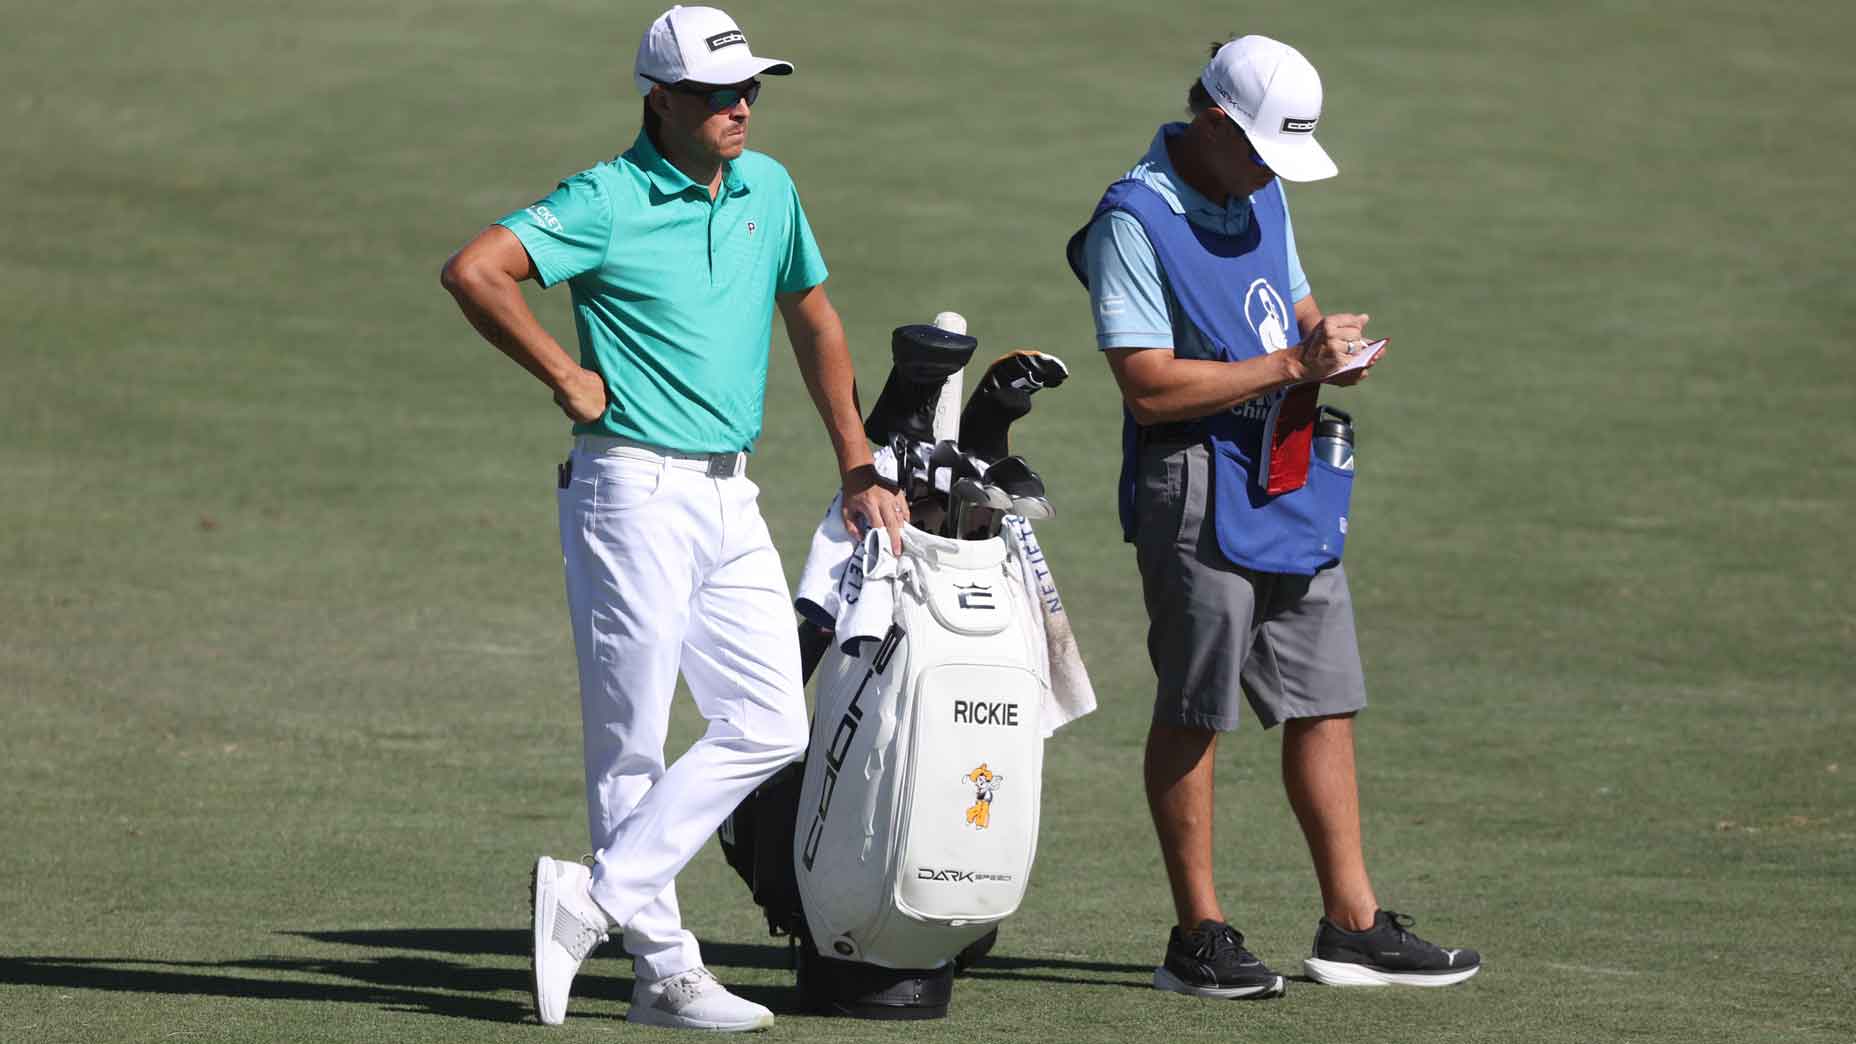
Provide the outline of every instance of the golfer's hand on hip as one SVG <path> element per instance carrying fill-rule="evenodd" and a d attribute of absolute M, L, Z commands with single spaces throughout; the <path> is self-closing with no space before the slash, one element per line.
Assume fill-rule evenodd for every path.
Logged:
<path fill-rule="evenodd" d="M 603 378 L 591 370 L 579 369 L 576 373 L 570 374 L 553 395 L 554 401 L 568 418 L 577 423 L 586 423 L 599 419 L 605 412 L 608 404 L 607 387 Z"/>

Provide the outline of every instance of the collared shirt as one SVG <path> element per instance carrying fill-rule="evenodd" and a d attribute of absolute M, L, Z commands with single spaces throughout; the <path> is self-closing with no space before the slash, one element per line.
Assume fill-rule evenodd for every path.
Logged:
<path fill-rule="evenodd" d="M 1145 232 L 1132 215 L 1112 211 L 1093 223 L 1085 239 L 1084 252 L 1099 348 L 1171 347 L 1179 358 L 1206 359 L 1218 356 L 1185 316 L 1167 281 Z M 1123 178 L 1138 180 L 1154 189 L 1176 214 L 1183 214 L 1191 224 L 1225 235 L 1242 234 L 1249 225 L 1250 199 L 1215 203 L 1185 183 L 1175 172 L 1165 142 L 1183 132 L 1186 125 L 1174 122 L 1159 128 L 1146 154 Z M 1284 227 L 1293 305 L 1312 292 L 1299 261 L 1285 197 Z"/>
<path fill-rule="evenodd" d="M 565 280 L 570 289 L 583 366 L 604 376 L 612 403 L 602 418 L 574 426 L 574 433 L 625 437 L 678 451 L 707 453 L 751 450 L 761 430 L 775 295 L 810 289 L 825 280 L 827 271 L 789 174 L 775 159 L 751 150 L 725 165 L 722 185 L 714 197 L 665 160 L 642 130 L 628 152 L 564 180 L 552 194 L 499 220 L 521 240 L 546 288 Z"/>

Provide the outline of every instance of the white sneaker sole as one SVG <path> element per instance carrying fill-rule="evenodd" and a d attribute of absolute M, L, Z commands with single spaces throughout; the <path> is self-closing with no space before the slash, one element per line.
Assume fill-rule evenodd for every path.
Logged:
<path fill-rule="evenodd" d="M 627 1021 L 651 1026 L 719 1032 L 748 1032 L 770 1029 L 776 1020 L 770 1011 L 743 1020 L 728 1022 L 695 1019 L 649 1007 L 633 1006 L 627 1014 Z"/>
<path fill-rule="evenodd" d="M 565 997 L 560 1006 L 560 1010 L 551 1010 L 549 1005 L 544 1004 L 541 977 L 541 954 L 552 941 L 553 925 L 550 914 L 560 906 L 555 898 L 555 887 L 558 877 L 549 864 L 553 861 L 545 856 L 538 859 L 532 872 L 531 883 L 532 916 L 531 920 L 532 940 L 530 960 L 532 992 L 537 1019 L 545 1025 L 558 1026 L 564 1022 L 565 1010 Z"/>
<path fill-rule="evenodd" d="M 1156 969 L 1152 986 L 1157 989 L 1192 996 L 1219 999 L 1268 999 L 1282 996 L 1286 991 L 1286 984 L 1282 976 L 1275 976 L 1272 983 L 1253 986 L 1227 987 L 1202 987 L 1188 984 L 1162 966 Z"/>
<path fill-rule="evenodd" d="M 1333 986 L 1364 986 L 1368 987 L 1394 985 L 1425 987 L 1441 987 L 1460 983 L 1475 975 L 1480 969 L 1480 965 L 1458 971 L 1435 973 L 1390 972 L 1354 963 L 1309 958 L 1304 960 L 1304 969 L 1311 979 L 1321 984 Z"/>

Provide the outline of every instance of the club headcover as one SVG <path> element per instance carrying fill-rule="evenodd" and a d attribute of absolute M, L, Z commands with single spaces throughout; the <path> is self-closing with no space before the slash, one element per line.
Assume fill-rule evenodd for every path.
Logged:
<path fill-rule="evenodd" d="M 892 336 L 892 366 L 881 392 L 865 421 L 866 436 L 880 445 L 899 433 L 915 441 L 933 441 L 933 416 L 938 394 L 949 376 L 962 370 L 979 344 L 975 338 L 926 324 L 908 324 L 894 329 Z"/>
<path fill-rule="evenodd" d="M 896 328 L 892 333 L 892 368 L 913 382 L 940 381 L 965 367 L 978 345 L 977 339 L 969 335 L 951 332 L 929 324 L 908 324 Z"/>
<path fill-rule="evenodd" d="M 1019 350 L 994 361 L 979 382 L 960 416 L 960 441 L 970 451 L 991 462 L 1009 454 L 1008 431 L 1012 423 L 1030 411 L 1032 394 L 1041 389 L 1060 385 L 1069 375 L 1067 367 L 1058 357 L 1033 350 Z"/>

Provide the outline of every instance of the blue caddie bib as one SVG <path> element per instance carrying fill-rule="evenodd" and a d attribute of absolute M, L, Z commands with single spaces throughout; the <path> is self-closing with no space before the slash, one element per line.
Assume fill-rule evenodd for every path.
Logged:
<path fill-rule="evenodd" d="M 1252 196 L 1250 219 L 1243 234 L 1228 236 L 1195 226 L 1148 186 L 1134 179 L 1111 184 L 1088 222 L 1069 241 L 1067 253 L 1073 272 L 1087 286 L 1082 244 L 1091 224 L 1112 209 L 1128 213 L 1142 225 L 1180 309 L 1224 362 L 1252 358 L 1299 343 L 1300 335 L 1287 294 L 1289 283 L 1285 228 L 1286 206 L 1280 185 L 1274 181 Z M 1270 496 L 1259 481 L 1267 467 L 1274 412 L 1286 393 L 1278 391 L 1197 421 L 1210 448 L 1212 483 L 1210 505 L 1220 550 L 1230 562 L 1257 571 L 1311 575 L 1338 562 L 1344 550 L 1352 475 L 1312 456 L 1307 484 L 1291 492 Z M 1140 428 L 1124 405 L 1123 460 L 1118 492 L 1124 539 L 1134 540 L 1134 496 Z"/>

